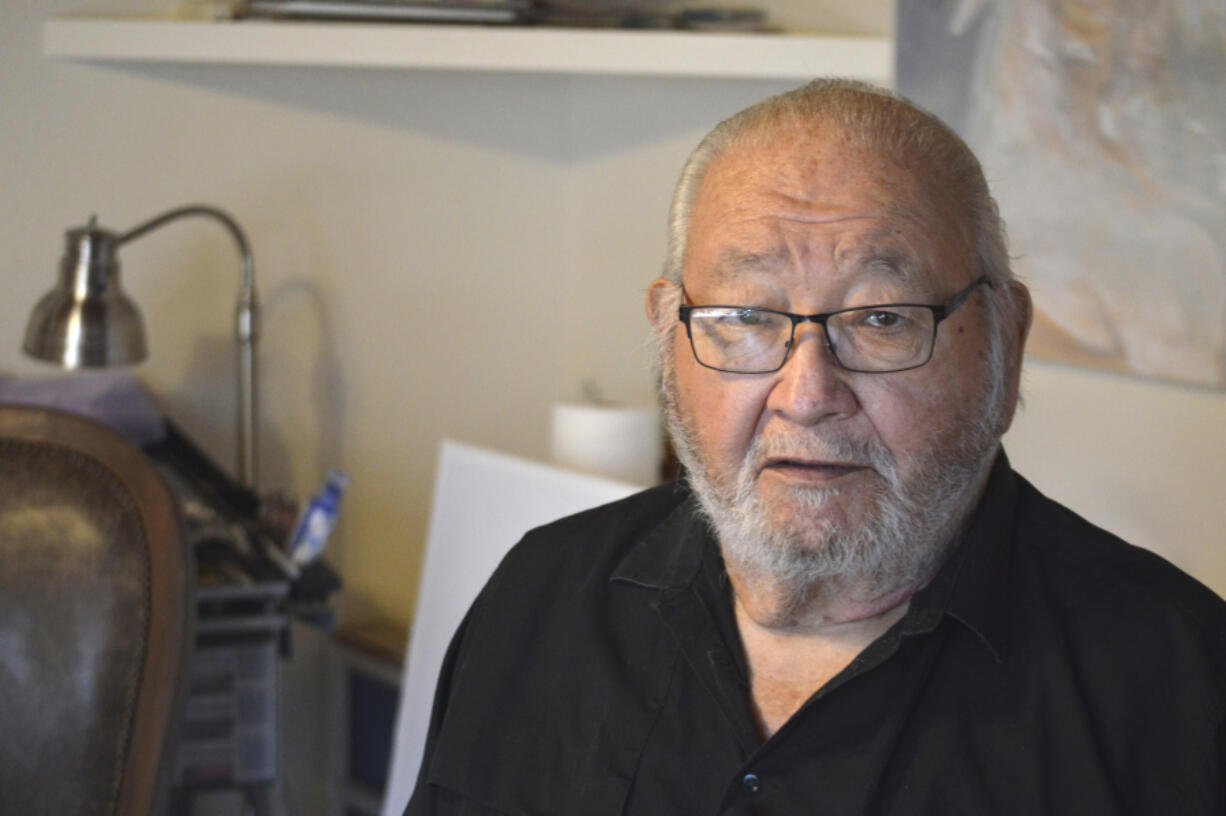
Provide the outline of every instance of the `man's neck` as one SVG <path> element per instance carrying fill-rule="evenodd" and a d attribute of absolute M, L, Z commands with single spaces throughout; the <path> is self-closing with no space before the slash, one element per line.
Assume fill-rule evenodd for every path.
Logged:
<path fill-rule="evenodd" d="M 916 587 L 909 587 L 886 596 L 865 601 L 852 600 L 843 592 L 836 592 L 803 610 L 791 609 L 770 600 L 772 594 L 751 591 L 730 572 L 735 616 L 749 672 L 751 704 L 762 738 L 768 739 L 818 690 L 847 667 L 863 650 L 904 616 Z"/>
<path fill-rule="evenodd" d="M 767 740 L 815 693 L 846 668 L 863 650 L 904 616 L 908 608 L 911 592 L 889 599 L 880 599 L 874 604 L 834 604 L 820 611 L 812 610 L 806 619 L 779 626 L 778 610 L 756 606 L 751 596 L 743 597 L 734 591 L 733 602 L 736 620 L 749 674 L 751 706 L 762 738 Z"/>
<path fill-rule="evenodd" d="M 883 591 L 855 581 L 834 578 L 801 587 L 791 586 L 770 576 L 748 575 L 740 571 L 732 564 L 726 564 L 735 602 L 740 614 L 764 629 L 797 635 L 818 634 L 825 630 L 853 628 L 858 624 L 868 625 L 900 607 L 905 607 L 911 596 L 926 584 L 929 579 Z"/>

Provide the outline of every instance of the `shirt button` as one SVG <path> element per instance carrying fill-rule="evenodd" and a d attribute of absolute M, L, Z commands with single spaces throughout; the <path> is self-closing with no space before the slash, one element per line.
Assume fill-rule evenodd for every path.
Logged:
<path fill-rule="evenodd" d="M 744 789 L 750 793 L 755 793 L 759 791 L 761 787 L 761 780 L 756 774 L 748 773 L 742 779 L 742 784 Z"/>

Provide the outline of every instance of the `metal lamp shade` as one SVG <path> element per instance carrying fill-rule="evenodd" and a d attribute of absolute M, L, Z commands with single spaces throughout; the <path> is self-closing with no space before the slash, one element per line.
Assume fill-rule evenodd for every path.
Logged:
<path fill-rule="evenodd" d="M 122 365 L 140 362 L 147 357 L 143 322 L 135 305 L 121 290 L 117 248 L 169 223 L 188 216 L 204 216 L 219 222 L 228 230 L 239 251 L 243 271 L 235 314 L 235 337 L 238 353 L 237 448 L 239 481 L 254 490 L 256 484 L 258 441 L 256 343 L 259 332 L 259 311 L 252 257 L 246 237 L 232 217 L 216 207 L 196 204 L 173 208 L 121 234 L 98 227 L 95 217 L 85 226 L 69 230 L 58 285 L 40 300 L 32 313 L 22 347 L 28 355 L 71 369 Z"/>
<path fill-rule="evenodd" d="M 129 364 L 144 360 L 147 354 L 143 321 L 134 303 L 121 291 L 119 269 L 114 252 L 115 234 L 91 226 L 67 232 L 67 248 L 61 267 L 59 284 L 41 299 L 34 309 L 27 327 L 23 348 L 28 355 L 71 369 Z"/>

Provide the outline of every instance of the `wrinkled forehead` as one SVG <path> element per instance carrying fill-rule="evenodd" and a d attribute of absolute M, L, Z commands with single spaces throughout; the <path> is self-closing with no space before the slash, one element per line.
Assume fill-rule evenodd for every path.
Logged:
<path fill-rule="evenodd" d="M 872 270 L 912 281 L 939 271 L 959 273 L 974 257 L 966 210 L 939 171 L 909 157 L 895 155 L 833 129 L 796 129 L 746 135 L 712 160 L 698 190 L 691 213 L 687 270 L 695 260 L 704 272 L 734 277 L 765 272 L 782 272 L 798 262 L 797 252 L 822 250 L 836 270 Z"/>
<path fill-rule="evenodd" d="M 965 223 L 968 219 L 965 191 L 951 171 L 925 152 L 920 142 L 836 124 L 787 121 L 751 128 L 732 141 L 710 164 L 705 182 L 714 178 L 716 186 L 752 181 L 763 187 L 777 186 L 801 198 L 837 205 L 840 196 L 854 190 L 876 198 L 882 207 L 895 214 L 917 218 L 929 217 L 936 223 Z"/>
<path fill-rule="evenodd" d="M 853 239 L 831 241 L 829 257 L 834 269 L 848 276 L 866 271 L 900 282 L 923 282 L 933 271 L 925 256 L 929 254 L 902 230 L 892 223 L 877 223 L 865 221 L 858 230 L 848 226 L 848 221 L 831 225 L 842 237 L 850 233 Z M 797 262 L 797 250 L 794 244 L 782 241 L 751 248 L 745 244 L 730 242 L 721 246 L 704 272 L 708 275 L 731 281 L 743 280 L 766 275 L 781 276 L 790 271 Z"/>

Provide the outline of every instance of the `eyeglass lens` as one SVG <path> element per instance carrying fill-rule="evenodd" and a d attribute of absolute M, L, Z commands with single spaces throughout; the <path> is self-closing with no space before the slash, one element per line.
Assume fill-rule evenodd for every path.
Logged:
<path fill-rule="evenodd" d="M 839 364 L 851 370 L 878 372 L 896 371 L 924 364 L 932 352 L 936 322 L 932 309 L 924 306 L 891 306 L 847 310 L 830 315 L 825 321 L 827 341 Z M 785 361 L 794 336 L 794 320 L 786 314 L 764 310 L 732 307 L 696 307 L 689 312 L 690 336 L 696 359 L 705 366 L 733 372 L 758 373 L 777 370 Z"/>

